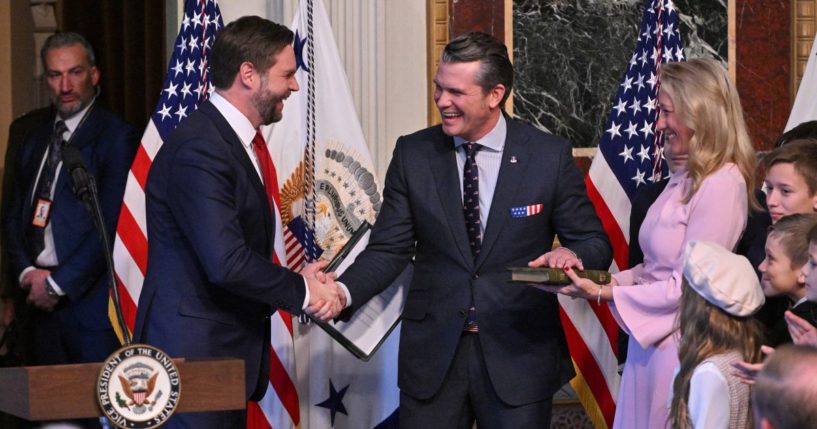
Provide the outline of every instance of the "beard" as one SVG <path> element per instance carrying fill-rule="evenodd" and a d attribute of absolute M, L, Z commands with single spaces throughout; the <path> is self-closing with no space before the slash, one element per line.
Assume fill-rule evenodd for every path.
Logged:
<path fill-rule="evenodd" d="M 263 125 L 267 125 L 282 120 L 282 111 L 277 109 L 277 105 L 279 101 L 282 102 L 285 97 L 279 97 L 272 93 L 272 91 L 267 88 L 267 79 L 262 76 L 261 83 L 261 88 L 253 94 L 251 100 L 253 105 L 260 115 Z"/>
<path fill-rule="evenodd" d="M 61 117 L 66 119 L 72 117 L 90 104 L 94 97 L 93 93 L 89 94 L 76 94 L 76 100 L 68 103 L 62 103 L 59 98 L 59 96 L 52 96 L 51 99 L 52 103 L 56 108 L 60 116 Z"/>

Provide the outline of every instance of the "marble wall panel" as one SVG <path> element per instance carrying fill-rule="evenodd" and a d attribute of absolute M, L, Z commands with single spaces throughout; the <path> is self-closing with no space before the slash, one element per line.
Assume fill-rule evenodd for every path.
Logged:
<path fill-rule="evenodd" d="M 480 31 L 488 33 L 501 40 L 504 40 L 504 6 L 503 1 L 493 0 L 458 0 L 449 2 L 450 30 L 448 35 L 452 38 L 470 31 Z"/>
<path fill-rule="evenodd" d="M 516 74 L 514 106 L 515 114 L 543 129 L 571 140 L 575 147 L 591 147 L 597 145 L 611 107 L 612 100 L 635 47 L 644 7 L 644 0 L 514 0 L 514 58 Z M 680 13 L 681 32 L 688 57 L 716 57 L 727 63 L 727 15 L 726 0 L 675 0 L 675 6 Z"/>
<path fill-rule="evenodd" d="M 736 0 L 737 54 L 737 84 L 751 138 L 758 150 L 768 150 L 785 127 L 791 108 L 790 82 L 791 8 L 791 0 Z"/>

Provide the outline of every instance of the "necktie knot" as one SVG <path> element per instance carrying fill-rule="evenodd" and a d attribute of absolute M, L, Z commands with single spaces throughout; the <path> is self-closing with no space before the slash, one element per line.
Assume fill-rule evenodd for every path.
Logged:
<path fill-rule="evenodd" d="M 462 144 L 464 148 L 466 153 L 466 157 L 473 158 L 482 146 L 481 144 L 474 142 L 466 142 Z"/>
<path fill-rule="evenodd" d="M 257 130 L 255 136 L 253 137 L 252 144 L 256 147 L 260 148 L 261 147 L 266 147 L 266 143 L 262 135 L 260 130 Z"/>
<path fill-rule="evenodd" d="M 55 136 L 62 137 L 67 130 L 67 126 L 66 126 L 64 121 L 58 119 L 55 123 L 54 128 Z"/>
<path fill-rule="evenodd" d="M 54 139 L 53 137 L 54 144 L 61 147 L 65 141 L 64 136 L 68 129 L 63 120 L 57 120 L 54 125 Z"/>

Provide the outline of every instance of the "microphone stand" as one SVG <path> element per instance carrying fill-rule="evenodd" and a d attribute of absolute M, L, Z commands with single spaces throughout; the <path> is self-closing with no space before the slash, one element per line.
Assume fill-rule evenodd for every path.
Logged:
<path fill-rule="evenodd" d="M 85 168 L 79 155 L 79 150 L 72 146 L 66 146 L 63 150 L 63 159 L 74 157 L 74 163 L 68 165 L 70 175 L 74 183 L 73 190 L 76 196 L 80 198 L 91 214 L 102 243 L 111 293 L 115 310 L 117 322 L 122 333 L 124 345 L 128 346 L 132 343 L 129 331 L 125 323 L 120 304 L 120 295 L 116 284 L 113 260 L 110 248 L 110 239 L 105 227 L 104 219 L 94 177 L 85 173 Z M 67 152 L 76 152 L 70 154 L 66 157 Z M 76 172 L 81 168 L 82 172 Z"/>

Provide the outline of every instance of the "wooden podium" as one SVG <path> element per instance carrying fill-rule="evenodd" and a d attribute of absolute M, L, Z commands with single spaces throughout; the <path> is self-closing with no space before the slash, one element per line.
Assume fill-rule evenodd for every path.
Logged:
<path fill-rule="evenodd" d="M 0 411 L 32 421 L 98 417 L 102 415 L 95 393 L 95 388 L 102 363 L 0 368 Z M 181 395 L 176 413 L 244 409 L 246 405 L 243 360 L 235 359 L 213 360 L 196 360 L 174 359 L 181 379 Z"/>

